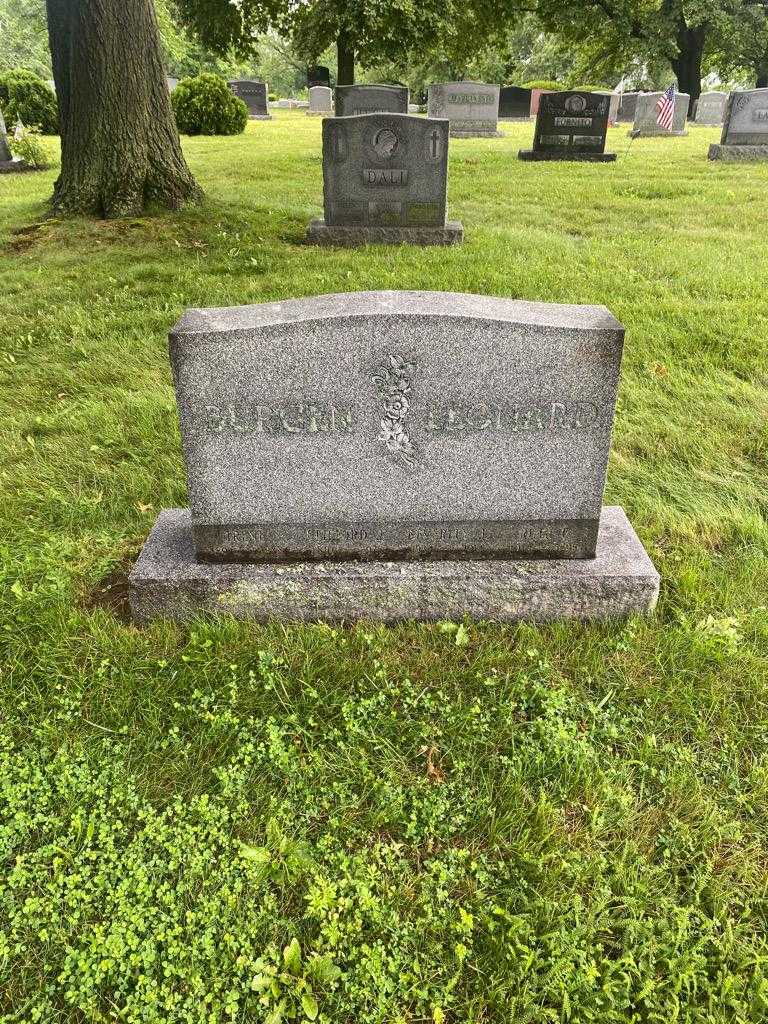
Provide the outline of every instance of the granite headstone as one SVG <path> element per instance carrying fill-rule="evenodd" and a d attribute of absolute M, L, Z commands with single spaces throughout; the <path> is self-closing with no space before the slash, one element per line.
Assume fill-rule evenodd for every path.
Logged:
<path fill-rule="evenodd" d="M 618 114 L 621 95 L 610 90 L 594 90 L 595 94 L 609 97 L 609 102 L 608 125 L 613 127 L 618 121 Z"/>
<path fill-rule="evenodd" d="M 329 87 L 323 86 L 312 86 L 309 90 L 309 108 L 307 111 L 307 116 L 330 116 L 333 112 L 333 98 L 332 91 Z"/>
<path fill-rule="evenodd" d="M 0 108 L 0 174 L 28 171 L 36 169 L 22 159 L 14 157 L 9 145 L 6 126 L 2 110 Z"/>
<path fill-rule="evenodd" d="M 528 161 L 564 160 L 590 162 L 608 162 L 616 160 L 616 153 L 605 153 L 605 149 L 610 103 L 609 97 L 604 94 L 588 92 L 570 91 L 546 94 L 541 97 L 536 122 L 533 149 L 519 151 L 519 158 Z"/>
<path fill-rule="evenodd" d="M 448 122 L 403 114 L 377 114 L 324 119 L 322 127 L 323 149 L 324 217 L 312 219 L 308 229 L 307 241 L 319 244 L 357 245 L 373 242 L 387 243 L 452 244 L 462 241 L 463 230 L 459 222 L 446 220 L 448 150 Z"/>
<path fill-rule="evenodd" d="M 676 93 L 672 127 L 668 130 L 658 124 L 658 113 L 657 104 L 664 93 L 643 93 L 638 96 L 633 127 L 628 134 L 633 137 L 682 136 L 686 134 L 686 123 L 690 100 L 690 96 L 685 93 Z"/>
<path fill-rule="evenodd" d="M 248 109 L 249 118 L 258 120 L 271 119 L 267 105 L 268 87 L 266 83 L 249 79 L 228 81 L 230 88 L 234 94 L 244 101 Z"/>
<path fill-rule="evenodd" d="M 531 90 L 513 86 L 505 86 L 500 88 L 499 97 L 499 120 L 530 120 Z"/>
<path fill-rule="evenodd" d="M 761 161 L 768 160 L 768 89 L 756 89 L 752 90 L 732 92 L 729 96 L 726 104 L 721 142 L 710 146 L 709 159 L 714 160 L 741 161 Z"/>
<path fill-rule="evenodd" d="M 638 97 L 642 94 L 638 92 L 626 92 L 619 95 L 619 104 L 617 118 L 617 122 L 627 122 L 634 123 Z"/>
<path fill-rule="evenodd" d="M 320 65 L 312 66 L 307 69 L 307 85 L 310 89 L 315 86 L 330 87 L 331 82 L 330 75 L 330 71 L 328 67 Z"/>
<path fill-rule="evenodd" d="M 499 104 L 499 86 L 478 82 L 463 81 L 429 85 L 428 93 L 428 117 L 433 118 L 447 118 L 450 123 L 450 136 L 457 138 L 488 137 L 501 137 L 497 127 Z"/>
<path fill-rule="evenodd" d="M 727 97 L 725 92 L 713 91 L 701 94 L 696 104 L 695 117 L 695 123 L 701 125 L 720 126 L 723 122 L 724 110 Z"/>
<path fill-rule="evenodd" d="M 341 117 L 380 112 L 399 113 L 408 113 L 409 91 L 407 87 L 394 85 L 374 85 L 337 86 L 335 92 L 335 117 Z"/>
<path fill-rule="evenodd" d="M 535 117 L 538 113 L 540 101 L 542 96 L 558 90 L 535 88 L 531 90 L 531 105 L 530 112 L 532 117 Z"/>
<path fill-rule="evenodd" d="M 132 611 L 139 622 L 159 614 L 182 620 L 205 611 L 261 620 L 277 617 L 305 619 L 493 618 L 508 619 L 594 618 L 648 611 L 656 601 L 659 578 L 620 508 L 601 509 L 623 343 L 624 330 L 604 307 L 565 306 L 450 293 L 375 292 L 342 294 L 227 309 L 188 310 L 171 333 L 170 348 L 191 509 L 162 512 L 130 578 Z"/>

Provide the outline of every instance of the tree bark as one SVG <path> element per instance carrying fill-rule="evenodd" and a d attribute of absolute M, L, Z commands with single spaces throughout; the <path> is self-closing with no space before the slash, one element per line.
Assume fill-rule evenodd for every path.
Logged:
<path fill-rule="evenodd" d="M 681 18 L 677 31 L 676 38 L 678 54 L 671 62 L 677 81 L 679 90 L 690 95 L 691 110 L 701 93 L 702 61 L 707 29 L 707 25 L 700 25 L 690 29 Z"/>
<path fill-rule="evenodd" d="M 756 67 L 756 88 L 768 88 L 768 54 Z"/>
<path fill-rule="evenodd" d="M 60 175 L 55 184 L 52 202 L 55 211 L 113 217 L 138 215 L 154 203 L 174 210 L 203 196 L 184 160 L 171 106 L 161 54 L 157 24 L 152 0 L 46 0 L 50 47 L 59 106 L 62 153 Z"/>
<path fill-rule="evenodd" d="M 346 32 L 340 32 L 337 41 L 337 85 L 353 85 L 355 73 L 355 55 L 353 46 Z"/>

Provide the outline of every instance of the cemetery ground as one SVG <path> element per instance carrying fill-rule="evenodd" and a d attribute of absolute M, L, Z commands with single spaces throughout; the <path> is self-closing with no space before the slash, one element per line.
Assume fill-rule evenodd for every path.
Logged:
<path fill-rule="evenodd" d="M 466 242 L 452 249 L 327 250 L 303 245 L 306 224 L 321 208 L 320 120 L 279 111 L 240 137 L 184 139 L 185 152 L 208 197 L 200 209 L 116 222 L 48 221 L 42 214 L 56 172 L 0 178 L 2 623 L 0 627 L 0 1021 L 193 1021 L 313 1020 L 332 1022 L 758 1022 L 768 1014 L 768 608 L 768 263 L 768 166 L 707 163 L 706 152 L 719 130 L 692 127 L 686 139 L 628 141 L 625 125 L 608 133 L 617 164 L 523 164 L 515 156 L 532 139 L 533 124 L 502 124 L 503 139 L 451 141 L 448 215 L 464 221 Z M 606 502 L 623 504 L 663 576 L 660 605 L 651 619 L 600 625 L 502 626 L 469 622 L 391 627 L 260 626 L 224 621 L 134 628 L 124 618 L 125 574 L 160 509 L 185 504 L 179 436 L 166 347 L 166 333 L 185 307 L 239 304 L 329 292 L 384 288 L 452 290 L 608 306 L 628 329 Z"/>

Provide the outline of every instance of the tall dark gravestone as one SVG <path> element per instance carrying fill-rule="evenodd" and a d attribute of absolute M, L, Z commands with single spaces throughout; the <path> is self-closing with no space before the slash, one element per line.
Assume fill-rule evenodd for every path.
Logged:
<path fill-rule="evenodd" d="M 307 87 L 310 88 L 317 86 L 321 86 L 330 87 L 331 82 L 330 77 L 330 71 L 328 67 L 317 65 L 319 66 L 312 66 L 307 69 Z"/>
<path fill-rule="evenodd" d="M 499 120 L 530 120 L 531 90 L 513 86 L 505 86 L 500 89 L 499 98 Z"/>
<path fill-rule="evenodd" d="M 266 83 L 253 80 L 229 80 L 229 86 L 233 93 L 245 102 L 250 119 L 271 119 L 268 109 L 267 102 L 268 88 Z"/>
<path fill-rule="evenodd" d="M 449 122 L 402 114 L 377 113 L 324 119 L 322 129 L 323 147 L 324 217 L 312 219 L 306 237 L 310 243 L 348 246 L 373 243 L 453 244 L 462 241 L 463 229 L 459 222 L 446 220 Z"/>
<path fill-rule="evenodd" d="M 610 105 L 610 99 L 606 94 L 571 91 L 567 92 L 543 94 L 540 98 L 532 150 L 519 150 L 519 159 L 527 161 L 565 160 L 570 161 L 613 162 L 617 154 L 605 152 Z"/>
<path fill-rule="evenodd" d="M 621 508 L 602 504 L 624 337 L 622 325 L 603 307 L 547 304 L 456 293 L 384 291 L 330 295 L 231 308 L 187 310 L 169 337 L 190 508 L 162 510 L 129 578 L 132 616 L 141 623 L 158 616 L 183 621 L 204 614 L 255 620 L 462 620 L 465 616 L 493 620 L 603 619 L 645 613 L 654 608 L 659 588 L 658 574 Z"/>
<path fill-rule="evenodd" d="M 335 92 L 335 117 L 353 116 L 361 114 L 383 112 L 408 114 L 409 90 L 404 86 L 378 85 L 353 85 L 351 86 L 337 86 Z"/>

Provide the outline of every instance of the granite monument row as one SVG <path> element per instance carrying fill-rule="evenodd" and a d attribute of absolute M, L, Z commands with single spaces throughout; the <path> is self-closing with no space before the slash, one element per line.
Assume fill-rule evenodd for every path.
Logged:
<path fill-rule="evenodd" d="M 256 620 L 460 620 L 465 616 L 495 620 L 596 619 L 649 612 L 657 599 L 660 578 L 621 508 L 602 506 L 624 335 L 622 326 L 604 307 L 561 305 L 440 292 L 372 292 L 339 294 L 225 309 L 188 310 L 170 334 L 170 350 L 191 508 L 162 510 L 129 578 L 132 615 L 140 623 L 159 616 L 182 621 L 202 613 Z"/>
<path fill-rule="evenodd" d="M 450 123 L 450 136 L 458 138 L 485 137 L 501 137 L 497 127 L 499 107 L 499 86 L 476 82 L 464 81 L 429 85 L 428 92 L 428 117 L 433 118 L 447 118 Z"/>
<path fill-rule="evenodd" d="M 500 88 L 499 95 L 499 120 L 529 120 L 531 116 L 531 90 L 514 86 L 505 86 Z"/>
<path fill-rule="evenodd" d="M 268 87 L 266 83 L 248 79 L 230 80 L 228 84 L 233 93 L 244 101 L 248 110 L 249 118 L 261 120 L 271 119 L 268 109 Z"/>
<path fill-rule="evenodd" d="M 723 124 L 724 109 L 728 93 L 714 91 L 712 92 L 702 93 L 696 103 L 694 120 L 696 124 L 716 126 Z"/>
<path fill-rule="evenodd" d="M 614 162 L 617 154 L 605 152 L 610 105 L 609 95 L 600 93 L 569 91 L 542 95 L 536 120 L 533 149 L 519 151 L 519 159 L 527 161 L 560 160 L 594 162 Z"/>
<path fill-rule="evenodd" d="M 725 108 L 723 127 L 720 144 L 711 144 L 708 155 L 710 160 L 736 161 L 768 161 L 768 89 L 755 89 L 730 93 Z"/>
<path fill-rule="evenodd" d="M 407 114 L 409 101 L 409 91 L 407 87 L 392 85 L 353 85 L 349 86 L 337 86 L 335 90 L 335 117 L 341 117 L 378 112 L 400 113 Z"/>
<path fill-rule="evenodd" d="M 309 107 L 306 112 L 307 116 L 326 116 L 333 113 L 333 95 L 330 87 L 322 86 L 313 86 L 309 88 Z"/>
<path fill-rule="evenodd" d="M 350 246 L 372 243 L 456 244 L 463 239 L 462 223 L 446 220 L 449 129 L 448 121 L 404 114 L 376 113 L 325 118 L 322 127 L 324 218 L 313 218 L 308 228 L 307 241 L 311 243 Z"/>
<path fill-rule="evenodd" d="M 685 93 L 676 93 L 672 127 L 669 131 L 659 125 L 657 119 L 658 115 L 657 104 L 663 92 L 643 93 L 638 95 L 633 126 L 628 135 L 634 137 L 683 136 L 686 132 L 686 123 L 690 100 L 690 96 Z"/>

